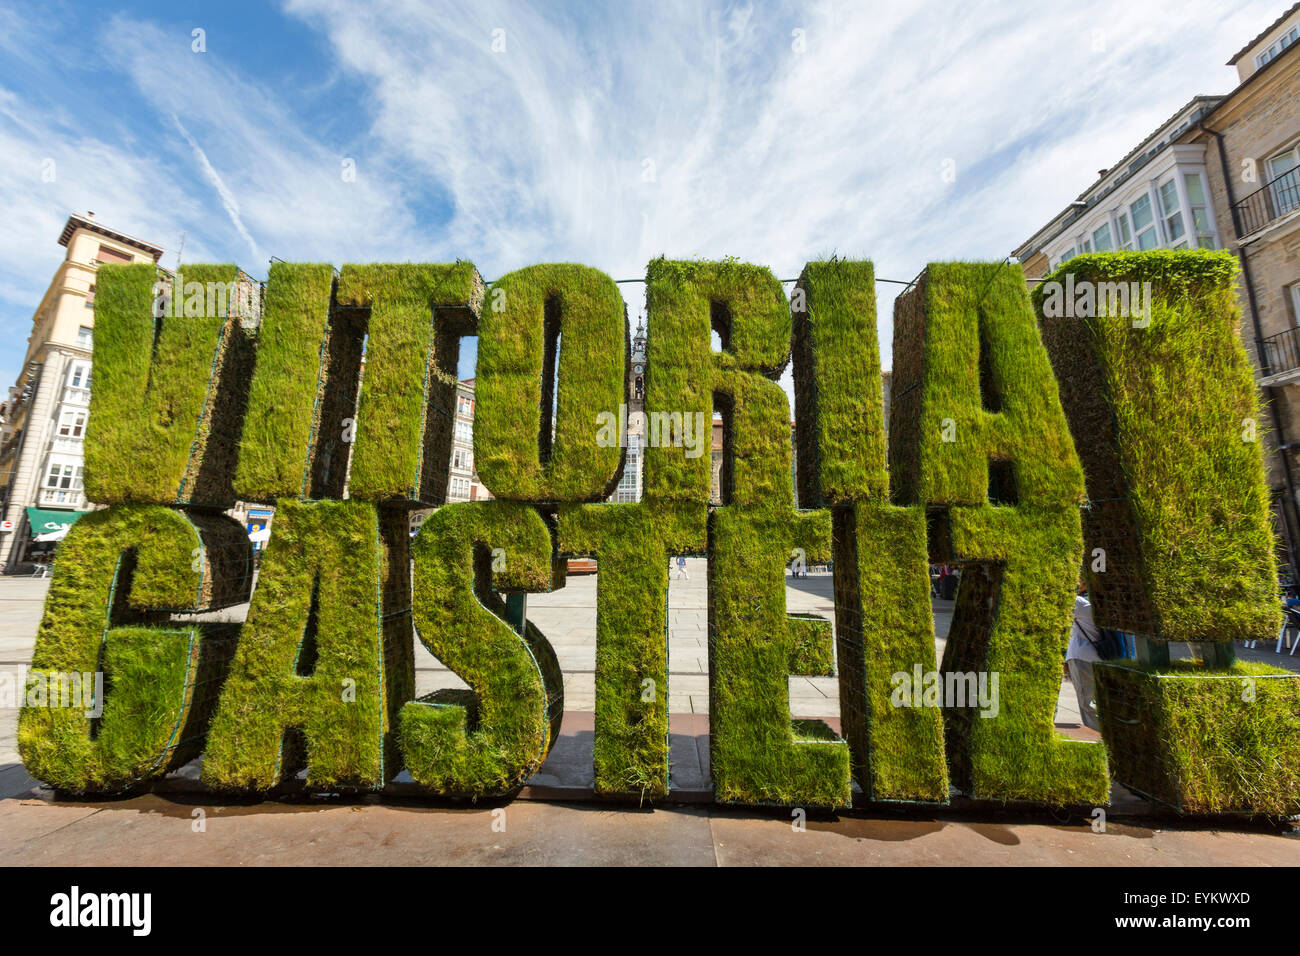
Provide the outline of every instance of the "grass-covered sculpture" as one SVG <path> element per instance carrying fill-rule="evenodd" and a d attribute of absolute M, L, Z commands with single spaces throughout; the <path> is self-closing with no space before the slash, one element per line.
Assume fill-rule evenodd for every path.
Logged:
<path fill-rule="evenodd" d="M 559 513 L 558 542 L 561 554 L 597 556 L 600 570 L 597 586 L 597 629 L 595 675 L 594 789 L 601 795 L 653 799 L 667 796 L 669 783 L 667 598 L 669 585 L 668 556 L 701 550 L 706 534 L 706 509 L 701 506 L 643 503 L 562 506 Z"/>
<path fill-rule="evenodd" d="M 445 690 L 403 705 L 400 715 L 400 741 L 406 767 L 415 782 L 436 795 L 478 797 L 506 794 L 518 789 L 541 766 L 559 732 L 564 690 L 558 661 L 546 639 L 526 620 L 519 632 L 506 623 L 507 609 L 502 593 L 546 591 L 563 583 L 562 566 L 554 560 L 550 529 L 533 507 L 504 501 L 449 504 L 425 520 L 414 543 L 414 616 L 417 633 L 428 650 L 469 685 L 469 690 Z"/>
<path fill-rule="evenodd" d="M 1108 791 L 1106 756 L 1102 745 L 1064 739 L 1056 734 L 1053 723 L 1083 546 L 1078 509 L 1083 500 L 1083 479 L 1019 266 L 977 263 L 932 264 L 896 302 L 890 447 L 892 493 L 896 502 L 931 508 L 930 559 L 960 564 L 964 573 L 940 671 L 984 680 L 990 692 L 997 680 L 996 706 L 944 707 L 946 747 L 952 782 L 974 798 L 1039 802 L 1058 805 L 1106 802 Z"/>
<path fill-rule="evenodd" d="M 251 550 L 242 527 L 224 515 L 199 516 L 155 506 L 120 505 L 87 514 L 72 526 L 60 546 L 34 648 L 24 707 L 19 716 L 18 749 L 31 775 L 69 792 L 120 792 L 178 767 L 200 754 L 212 709 L 233 650 L 237 626 L 171 620 L 171 614 L 216 610 L 246 600 L 251 580 Z"/>
<path fill-rule="evenodd" d="M 1187 812 L 1241 811 L 1280 814 L 1300 810 L 1300 753 L 1295 732 L 1300 725 L 1300 677 L 1274 668 L 1232 662 L 1234 640 L 1271 637 L 1281 620 L 1262 446 L 1262 416 L 1248 358 L 1240 341 L 1235 258 L 1227 252 L 1192 251 L 1085 255 L 1064 264 L 1035 291 L 1034 300 L 1086 476 L 1089 501 L 1084 521 L 1090 588 L 1097 624 L 1137 635 L 1139 660 L 1096 664 L 1099 710 L 1116 780 Z M 1187 640 L 1199 649 L 1198 665 L 1168 660 L 1168 643 Z"/>
<path fill-rule="evenodd" d="M 1098 706 L 1116 780 L 1133 790 L 1187 814 L 1234 812 L 1284 817 L 1300 813 L 1300 676 L 1262 663 L 1235 661 L 1231 665 L 1209 668 L 1197 661 L 1180 660 L 1156 667 L 1142 667 L 1129 660 L 1096 664 Z"/>
<path fill-rule="evenodd" d="M 336 308 L 364 326 L 368 335 L 356 417 L 348 494 L 350 498 L 391 504 L 438 505 L 445 500 L 457 381 L 456 374 L 460 337 L 475 334 L 486 290 L 473 264 L 460 262 L 448 265 L 344 265 L 337 283 Z"/>
<path fill-rule="evenodd" d="M 304 767 L 309 788 L 332 789 L 380 789 L 398 772 L 395 726 L 398 709 L 414 695 L 406 518 L 399 512 L 380 512 L 373 504 L 355 501 L 302 502 L 286 498 L 278 501 L 272 536 L 263 553 L 258 583 L 211 729 L 202 772 L 204 783 L 222 790 L 265 791 L 293 779 Z"/>
<path fill-rule="evenodd" d="M 837 648 L 842 729 L 852 755 L 854 775 L 869 800 L 947 802 L 948 796 L 942 717 L 939 708 L 894 705 L 895 675 L 935 670 L 934 633 L 930 609 L 924 508 L 889 505 L 873 268 L 870 263 L 834 260 L 808 263 L 792 295 L 794 371 L 800 504 L 806 507 L 833 505 Z"/>
<path fill-rule="evenodd" d="M 716 800 L 727 803 L 791 805 L 805 807 L 847 807 L 851 802 L 849 749 L 822 719 L 791 718 L 789 676 L 829 676 L 823 668 L 831 654 L 830 629 L 810 620 L 785 614 L 785 571 L 793 550 L 798 547 L 809 562 L 823 563 L 830 558 L 830 513 L 823 510 L 800 515 L 733 507 L 716 509 L 710 516 L 709 606 L 710 754 Z"/>
<path fill-rule="evenodd" d="M 787 678 L 802 667 L 823 667 L 830 656 L 829 628 L 785 613 L 785 566 L 800 553 L 811 563 L 830 559 L 830 514 L 825 511 L 795 514 L 791 477 L 791 428 L 787 397 L 776 382 L 790 355 L 791 316 L 781 285 L 766 268 L 730 262 L 681 262 L 654 260 L 647 271 L 647 298 L 650 326 L 647 414 L 672 408 L 702 424 L 711 423 L 715 403 L 724 418 L 723 505 L 711 511 L 708 531 L 709 583 L 710 757 L 715 797 L 719 802 L 835 807 L 851 803 L 849 752 L 845 743 L 821 720 L 791 720 Z M 646 451 L 646 499 L 702 504 L 708 501 L 711 472 L 708 455 L 692 458 L 661 442 Z M 710 352 L 710 330 L 718 332 L 723 351 Z"/>
<path fill-rule="evenodd" d="M 846 505 L 865 500 L 886 501 L 889 493 L 877 324 L 874 268 L 869 261 L 828 260 L 807 263 L 792 294 L 794 395 L 797 427 L 798 497 L 802 508 Z"/>
<path fill-rule="evenodd" d="M 151 264 L 121 265 L 101 265 L 97 277 L 91 395 L 85 445 L 85 488 L 88 499 L 101 503 L 141 503 L 228 507 L 235 501 L 232 481 L 253 360 L 253 344 L 240 319 L 239 299 L 248 293 L 248 279 L 233 265 L 189 265 L 179 278 L 165 277 Z"/>
<path fill-rule="evenodd" d="M 708 553 L 711 759 L 715 798 L 725 803 L 844 807 L 855 774 L 868 801 L 946 801 L 950 782 L 973 797 L 1064 805 L 1106 801 L 1106 749 L 1057 737 L 1053 723 L 1074 588 L 1087 541 L 1098 623 L 1138 634 L 1142 662 L 1097 665 L 1103 726 L 1118 780 L 1184 811 L 1286 813 L 1300 809 L 1300 677 L 1230 660 L 1232 640 L 1270 635 L 1278 616 L 1256 397 L 1237 326 L 1230 255 L 1190 252 L 1081 257 L 1067 269 L 1095 293 L 1086 315 L 1061 313 L 1060 289 L 1046 282 L 1036 294 L 1042 338 L 1018 267 L 964 263 L 933 265 L 897 300 L 889 470 L 882 428 L 872 269 L 867 262 L 810 262 L 788 300 L 769 270 L 733 262 L 650 262 L 643 501 L 602 503 L 622 471 L 616 422 L 627 386 L 627 325 L 616 286 L 600 271 L 567 264 L 510 272 L 488 291 L 472 265 L 272 265 L 260 323 L 244 321 L 256 290 L 233 266 L 194 266 L 161 287 L 153 265 L 101 267 L 86 479 L 90 500 L 113 505 L 75 523 L 59 550 L 19 728 L 19 751 L 32 774 L 68 792 L 123 792 L 204 753 L 203 780 L 221 791 L 266 792 L 304 772 L 308 788 L 380 790 L 403 768 L 431 795 L 475 798 L 514 793 L 543 763 L 558 733 L 563 704 L 561 669 L 547 640 L 522 614 L 522 593 L 560 586 L 565 554 L 598 556 L 594 787 L 599 794 L 652 800 L 669 795 L 667 562 L 673 555 Z M 445 500 L 460 336 L 480 333 L 476 446 L 480 474 L 500 500 L 443 506 L 409 540 L 408 509 Z M 236 628 L 181 617 L 248 599 L 251 557 L 244 529 L 219 513 L 237 495 L 278 508 L 246 623 Z M 991 692 L 991 699 L 936 699 L 926 560 L 960 563 L 963 581 L 937 684 Z M 836 624 L 786 611 L 786 564 L 835 560 Z M 790 712 L 789 676 L 839 674 L 843 735 Z M 414 700 L 414 635 L 470 687 Z M 799 512 L 792 489 L 790 410 L 777 380 L 794 350 L 797 428 Z M 710 508 L 713 414 L 723 418 L 722 504 Z M 1161 648 L 1191 640 L 1211 663 L 1169 663 Z M 1120 287 L 1143 304 L 1140 316 L 1118 314 Z"/>
<path fill-rule="evenodd" d="M 1268 490 L 1262 464 L 1263 417 L 1248 358 L 1240 340 L 1235 257 L 1220 251 L 1085 255 L 1072 260 L 1040 284 L 1033 298 L 1085 471 L 1089 504 L 1084 522 L 1088 549 L 1105 548 L 1105 572 L 1094 574 L 1089 582 L 1098 624 L 1164 641 L 1217 641 L 1268 637 L 1281 624 Z M 1072 274 L 1072 289 L 1102 291 L 1095 315 L 1046 315 L 1050 292 Z M 1142 305 L 1143 283 L 1150 289 L 1149 313 Z"/>
<path fill-rule="evenodd" d="M 537 265 L 505 275 L 493 283 L 481 318 L 476 385 L 475 460 L 479 475 L 497 498 L 538 502 L 596 501 L 607 497 L 618 480 L 621 450 L 619 440 L 599 442 L 594 424 L 603 413 L 617 418 L 620 404 L 625 401 L 627 343 L 625 306 L 615 283 L 603 272 L 581 265 Z"/>
<path fill-rule="evenodd" d="M 933 621 L 930 609 L 924 509 L 868 500 L 834 509 L 834 542 L 837 648 L 842 728 L 853 755 L 854 774 L 869 801 L 948 802 L 949 788 L 941 710 L 931 707 L 899 706 L 897 675 L 934 672 L 936 666 Z"/>
<path fill-rule="evenodd" d="M 564 556 L 591 555 L 601 561 L 597 589 L 597 643 L 595 683 L 594 788 L 601 795 L 653 799 L 666 796 L 669 788 L 668 705 L 668 559 L 677 554 L 702 554 L 706 547 L 709 492 L 712 401 L 709 390 L 708 329 L 706 317 L 703 350 L 688 354 L 670 316 L 656 319 L 648 347 L 650 355 L 646 383 L 643 501 L 633 504 L 564 504 L 559 509 L 558 546 Z M 578 419 L 577 426 L 591 428 L 591 424 Z M 620 384 L 618 402 L 626 392 Z M 567 410 L 560 406 L 561 422 Z"/>
<path fill-rule="evenodd" d="M 355 310 L 332 308 L 334 272 L 330 265 L 272 262 L 265 290 L 254 371 L 234 482 L 236 492 L 243 500 L 271 502 L 283 497 L 342 498 L 361 362 L 364 327 Z"/>
<path fill-rule="evenodd" d="M 614 283 L 604 273 L 580 265 L 533 266 L 504 276 L 492 285 L 481 321 L 476 387 L 475 458 L 479 475 L 495 496 L 558 508 L 557 546 L 563 555 L 598 554 L 602 573 L 598 580 L 594 787 L 602 795 L 635 795 L 639 800 L 665 796 L 668 788 L 666 561 L 671 549 L 702 551 L 705 510 L 643 504 L 580 504 L 605 498 L 621 475 L 621 437 L 608 422 L 621 421 L 620 404 L 625 402 L 628 346 L 623 300 Z M 499 625 L 482 617 L 482 626 L 499 633 Z"/>

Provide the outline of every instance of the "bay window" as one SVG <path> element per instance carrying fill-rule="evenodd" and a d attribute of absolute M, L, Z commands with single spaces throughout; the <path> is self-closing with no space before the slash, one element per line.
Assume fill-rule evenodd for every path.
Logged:
<path fill-rule="evenodd" d="M 86 411 L 66 410 L 60 416 L 57 433 L 60 438 L 79 438 L 83 435 L 86 419 Z"/>
<path fill-rule="evenodd" d="M 44 486 L 49 489 L 80 491 L 82 487 L 82 465 L 73 459 L 52 457 Z"/>
<path fill-rule="evenodd" d="M 1105 223 L 1092 233 L 1092 240 L 1095 250 L 1100 253 L 1112 251 L 1113 247 L 1110 227 L 1109 223 Z"/>
<path fill-rule="evenodd" d="M 1129 218 L 1127 212 L 1119 212 L 1116 216 L 1116 224 L 1118 228 L 1119 244 L 1119 249 L 1132 251 L 1133 247 L 1132 235 L 1129 223 Z"/>
<path fill-rule="evenodd" d="M 74 388 L 90 388 L 91 366 L 89 362 L 79 361 L 71 364 L 68 374 L 67 385 Z"/>
<path fill-rule="evenodd" d="M 1178 195 L 1177 183 L 1176 178 L 1172 178 L 1159 186 L 1159 197 L 1166 228 L 1166 235 L 1170 244 L 1174 248 L 1184 248 L 1187 244 L 1184 238 L 1186 231 Z"/>
<path fill-rule="evenodd" d="M 1192 223 L 1199 248 L 1217 249 L 1213 228 L 1208 213 L 1208 204 L 1201 175 L 1196 172 L 1184 173 L 1184 184 Z"/>
<path fill-rule="evenodd" d="M 1144 251 L 1156 248 L 1160 244 L 1151 204 L 1150 196 L 1144 194 L 1130 205 L 1133 227 L 1136 233 L 1137 250 Z"/>

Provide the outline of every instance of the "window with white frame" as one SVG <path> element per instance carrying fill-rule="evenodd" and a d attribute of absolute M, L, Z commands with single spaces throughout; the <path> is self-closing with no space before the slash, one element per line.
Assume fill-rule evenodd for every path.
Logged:
<path fill-rule="evenodd" d="M 60 438 L 79 438 L 83 436 L 86 420 L 86 411 L 66 410 L 60 414 L 57 433 Z"/>
<path fill-rule="evenodd" d="M 1256 67 L 1262 67 L 1272 60 L 1284 50 L 1300 39 L 1300 24 L 1292 27 L 1262 52 L 1255 57 Z"/>
<path fill-rule="evenodd" d="M 1129 207 L 1135 232 L 1137 249 L 1143 251 L 1157 248 L 1160 242 L 1149 195 L 1144 194 L 1135 201 Z"/>
<path fill-rule="evenodd" d="M 465 448 L 456 448 L 453 452 L 453 456 L 452 463 L 453 467 L 459 470 L 470 470 L 472 467 L 472 451 Z"/>
<path fill-rule="evenodd" d="M 52 456 L 46 478 L 45 487 L 52 490 L 75 491 L 80 491 L 82 487 L 82 464 L 74 459 Z"/>
<path fill-rule="evenodd" d="M 68 370 L 67 385 L 74 388 L 90 388 L 91 366 L 89 362 L 84 361 L 72 362 Z"/>
<path fill-rule="evenodd" d="M 472 416 L 473 412 L 473 400 L 465 395 L 458 398 L 458 414 L 465 416 Z"/>
<path fill-rule="evenodd" d="M 77 337 L 77 345 L 82 348 L 87 349 L 91 349 L 93 344 L 93 332 L 91 327 L 85 326 L 80 326 Z"/>
<path fill-rule="evenodd" d="M 1300 282 L 1296 282 L 1290 286 L 1290 292 L 1292 304 L 1294 324 L 1300 326 Z"/>
<path fill-rule="evenodd" d="M 1112 251 L 1113 247 L 1110 225 L 1109 223 L 1104 223 L 1092 233 L 1092 240 L 1094 248 L 1098 252 L 1107 252 Z"/>
<path fill-rule="evenodd" d="M 1216 238 L 1209 218 L 1208 205 L 1202 177 L 1199 172 L 1189 172 L 1184 174 L 1184 183 L 1192 226 L 1196 236 L 1197 244 L 1200 248 L 1212 249 L 1217 248 Z"/>
<path fill-rule="evenodd" d="M 1284 215 L 1300 207 L 1300 172 L 1290 175 L 1300 164 L 1300 144 L 1296 144 L 1289 149 L 1270 158 L 1267 164 L 1267 171 L 1271 184 L 1270 188 L 1277 216 Z"/>
<path fill-rule="evenodd" d="M 1178 195 L 1176 178 L 1171 178 L 1159 186 L 1158 192 L 1163 215 L 1166 227 L 1166 234 L 1169 244 L 1176 249 L 1187 247 L 1185 223 Z"/>
<path fill-rule="evenodd" d="M 466 443 L 472 443 L 473 434 L 471 424 L 464 422 L 457 422 L 455 428 L 455 436 L 456 440 Z"/>
<path fill-rule="evenodd" d="M 1133 240 L 1127 212 L 1120 211 L 1115 217 L 1115 222 L 1117 227 L 1119 240 L 1118 245 L 1119 249 L 1131 251 L 1133 248 Z"/>
<path fill-rule="evenodd" d="M 639 501 L 640 435 L 629 435 L 626 461 L 624 471 L 616 490 L 614 501 L 619 502 L 635 502 Z"/>

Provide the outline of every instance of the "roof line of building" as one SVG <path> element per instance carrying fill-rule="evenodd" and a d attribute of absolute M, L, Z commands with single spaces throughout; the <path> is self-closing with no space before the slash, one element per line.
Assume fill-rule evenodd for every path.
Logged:
<path fill-rule="evenodd" d="M 1246 88 L 1255 82 L 1260 76 L 1265 76 L 1280 62 L 1289 56 L 1295 56 L 1300 49 L 1300 42 L 1286 48 L 1270 61 L 1253 72 L 1230 91 L 1219 98 L 1218 102 L 1202 117 L 1202 121 L 1206 120 L 1226 106 Z M 1300 7 L 1300 3 L 1296 3 L 1296 7 Z"/>
<path fill-rule="evenodd" d="M 1038 238 L 1053 228 L 1061 218 L 1069 215 L 1076 203 L 1081 201 L 1116 170 L 1125 167 L 1137 156 L 1145 152 L 1147 147 L 1158 138 L 1161 132 L 1178 117 L 1199 103 L 1213 104 L 1208 112 L 1213 112 L 1223 97 L 1210 94 L 1198 94 L 1191 99 L 1155 128 L 1153 132 L 1146 137 L 1115 164 L 1109 168 L 1087 187 L 1063 210 L 1050 218 L 1047 223 L 1024 242 L 1016 247 L 1018 251 L 1042 243 L 1037 243 Z M 1125 178 L 1128 172 L 1120 174 L 1116 184 Z M 1061 229 L 1067 224 L 1061 223 Z"/>
<path fill-rule="evenodd" d="M 1228 66 L 1235 66 L 1240 59 L 1250 50 L 1275 30 L 1300 7 L 1299 1 L 1285 12 L 1276 20 L 1235 54 L 1227 63 Z"/>
<path fill-rule="evenodd" d="M 162 247 L 128 235 L 109 229 L 105 227 L 89 216 L 84 217 L 76 214 L 71 214 L 64 226 L 58 241 L 60 245 L 67 246 L 74 232 L 80 227 L 138 248 L 152 255 L 155 263 L 159 260 L 163 252 Z"/>
<path fill-rule="evenodd" d="M 1300 56 L 1300 42 L 1286 48 L 1266 64 L 1254 71 L 1227 93 L 1220 95 L 1197 95 L 1162 124 L 1119 162 L 1080 193 L 1075 202 L 1081 201 L 1116 168 L 1121 167 L 1153 141 L 1168 124 L 1200 100 L 1211 104 L 1197 122 L 1204 123 L 1227 106 L 1244 90 L 1263 76 L 1267 76 L 1277 65 L 1288 57 Z M 1025 242 L 1018 246 L 1016 250 L 1038 251 L 1043 243 L 1038 241 L 1040 237 L 1052 230 L 1061 219 L 1069 214 L 1075 207 L 1073 203 L 1059 213 Z M 1247 51 L 1300 7 L 1299 1 L 1246 48 Z M 1194 124 L 1176 138 L 1180 139 L 1196 128 Z M 1052 239 L 1063 230 L 1069 223 L 1061 223 Z M 1170 139 L 1171 146 L 1176 139 Z"/>

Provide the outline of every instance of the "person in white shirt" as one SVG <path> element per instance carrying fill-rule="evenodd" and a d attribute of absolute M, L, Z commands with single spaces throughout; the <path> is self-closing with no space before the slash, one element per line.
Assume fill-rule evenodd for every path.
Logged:
<path fill-rule="evenodd" d="M 1085 725 L 1100 732 L 1100 725 L 1095 698 L 1095 683 L 1093 663 L 1103 658 L 1097 651 L 1103 640 L 1103 634 L 1094 621 L 1091 603 L 1088 599 L 1086 585 L 1081 582 L 1078 587 L 1074 611 L 1074 618 L 1066 658 L 1070 679 L 1075 688 L 1081 716 Z"/>

